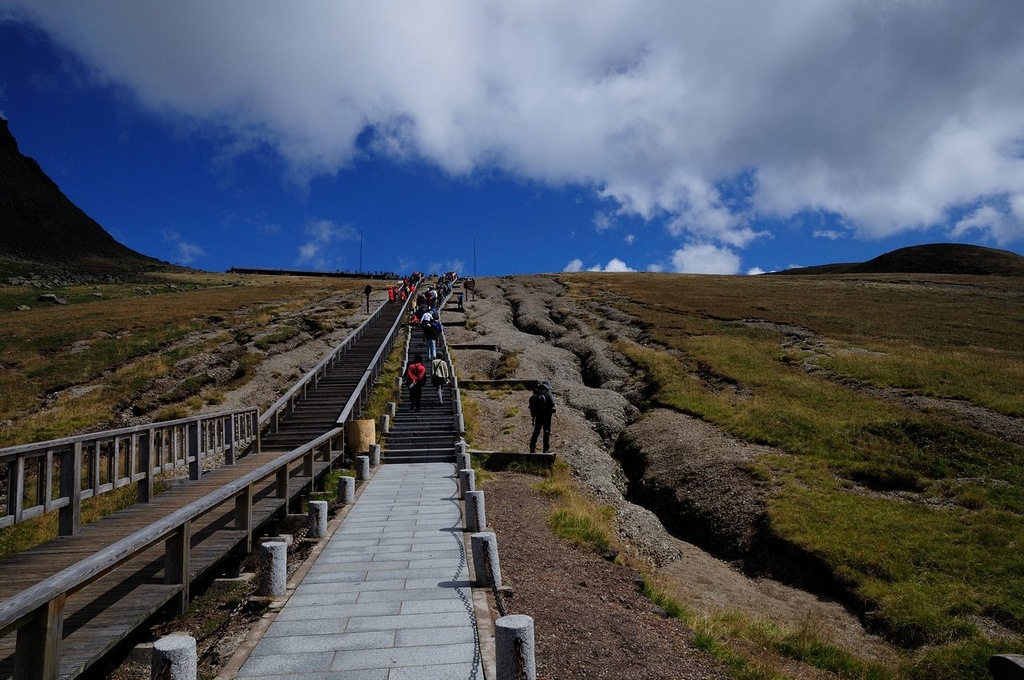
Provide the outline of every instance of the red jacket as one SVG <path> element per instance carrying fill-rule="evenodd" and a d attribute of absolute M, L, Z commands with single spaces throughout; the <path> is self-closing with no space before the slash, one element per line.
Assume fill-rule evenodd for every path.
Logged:
<path fill-rule="evenodd" d="M 421 382 L 425 379 L 426 371 L 424 364 L 420 363 L 409 364 L 405 375 L 407 382 L 411 385 L 417 384 Z"/>

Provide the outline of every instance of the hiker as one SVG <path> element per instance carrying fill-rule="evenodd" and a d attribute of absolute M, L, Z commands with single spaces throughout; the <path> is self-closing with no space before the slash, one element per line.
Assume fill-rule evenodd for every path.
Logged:
<path fill-rule="evenodd" d="M 436 357 L 432 363 L 432 383 L 437 392 L 438 402 L 443 404 L 443 393 L 444 387 L 450 382 L 450 370 L 448 364 L 445 360 L 443 352 L 438 352 Z"/>
<path fill-rule="evenodd" d="M 557 411 L 549 382 L 545 381 L 534 387 L 534 392 L 529 401 L 529 406 L 534 428 L 530 443 L 530 452 L 534 454 L 539 434 L 543 428 L 543 452 L 548 453 L 550 449 L 550 436 L 552 415 Z"/>
<path fill-rule="evenodd" d="M 423 314 L 421 321 L 421 328 L 424 339 L 427 345 L 427 356 L 428 360 L 432 360 L 436 358 L 437 354 L 437 341 L 439 337 L 438 327 L 438 323 L 433 320 L 429 312 Z"/>
<path fill-rule="evenodd" d="M 426 369 L 422 361 L 422 356 L 418 353 L 414 355 L 413 362 L 408 365 L 405 375 L 405 381 L 409 388 L 410 403 L 417 413 L 421 410 L 421 400 L 423 383 L 426 376 Z"/>

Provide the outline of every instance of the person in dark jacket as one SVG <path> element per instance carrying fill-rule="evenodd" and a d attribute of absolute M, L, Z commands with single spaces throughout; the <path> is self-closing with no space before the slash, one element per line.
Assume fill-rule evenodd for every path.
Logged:
<path fill-rule="evenodd" d="M 534 428 L 530 443 L 530 453 L 535 452 L 537 441 L 541 431 L 543 430 L 543 451 L 546 453 L 550 451 L 550 437 L 552 417 L 556 410 L 555 402 L 549 382 L 545 381 L 536 387 L 529 401 L 529 406 Z"/>

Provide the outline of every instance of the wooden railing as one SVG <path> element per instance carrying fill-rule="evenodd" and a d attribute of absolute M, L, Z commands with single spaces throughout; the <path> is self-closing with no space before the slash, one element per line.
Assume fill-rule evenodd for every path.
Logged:
<path fill-rule="evenodd" d="M 200 479 L 205 459 L 223 453 L 226 464 L 233 464 L 237 456 L 254 443 L 258 444 L 258 409 L 246 409 L 94 433 L 0 449 L 0 464 L 6 471 L 0 478 L 0 497 L 5 496 L 0 517 L 0 529 L 56 510 L 60 512 L 58 526 L 59 535 L 72 535 L 78 532 L 81 522 L 81 502 L 133 483 L 138 484 L 138 502 L 148 502 L 153 496 L 156 477 L 171 470 L 188 467 L 189 479 Z"/>
<path fill-rule="evenodd" d="M 365 329 L 366 324 L 382 312 L 383 306 L 261 417 L 255 409 L 123 429 L 0 450 L 18 492 L 12 494 L 0 527 L 57 509 L 69 513 L 68 526 L 76 528 L 81 500 L 135 482 L 140 483 L 140 498 L 151 498 L 154 475 L 188 464 L 191 479 L 200 478 L 203 458 L 222 452 L 230 465 L 245 446 L 259 443 L 260 428 L 275 425 L 277 414 L 293 408 L 298 399 Z M 316 458 L 332 460 L 344 439 L 344 423 L 360 413 L 394 345 L 407 306 L 406 302 L 339 416 L 336 427 L 309 442 L 270 461 L 255 470 L 64 569 L 0 603 L 0 637 L 17 631 L 16 678 L 55 679 L 59 664 L 65 605 L 68 597 L 160 543 L 164 544 L 165 582 L 179 586 L 176 609 L 183 612 L 189 602 L 191 523 L 222 504 L 234 502 L 234 529 L 246 533 L 244 550 L 250 550 L 254 531 L 253 502 L 256 492 L 273 480 L 278 498 L 289 498 L 289 467 L 301 459 L 302 477 L 312 477 Z M 37 468 L 36 499 L 29 504 L 21 501 L 31 467 Z M 73 484 L 75 479 L 86 479 L 88 484 Z M 54 495 L 54 479 L 60 490 Z"/>
<path fill-rule="evenodd" d="M 384 302 L 345 339 L 342 343 L 333 350 L 260 416 L 259 421 L 261 431 L 276 432 L 280 418 L 291 412 L 295 406 L 326 374 L 328 370 L 344 357 L 353 343 L 363 335 L 369 325 L 381 315 L 388 305 L 394 303 Z M 400 320 L 413 296 L 409 296 L 402 305 L 402 312 L 397 316 Z"/>
<path fill-rule="evenodd" d="M 409 296 L 405 302 L 388 332 L 384 342 L 379 347 L 369 366 L 357 384 L 352 396 L 345 405 L 337 418 L 336 423 L 339 427 L 343 427 L 346 422 L 360 414 L 367 401 L 388 357 L 393 349 L 407 309 L 412 296 Z"/>
<path fill-rule="evenodd" d="M 288 499 L 289 465 L 302 458 L 306 470 L 312 470 L 315 457 L 318 453 L 329 456 L 331 442 L 342 430 L 335 428 L 314 440 L 269 462 L 246 475 L 221 487 L 216 491 L 162 518 L 45 579 L 0 603 L 0 636 L 17 629 L 16 678 L 55 678 L 59 663 L 65 603 L 69 596 L 161 542 L 165 543 L 165 579 L 168 584 L 180 586 L 177 611 L 184 611 L 189 600 L 191 522 L 224 503 L 234 500 L 235 530 L 247 531 L 247 548 L 251 547 L 251 535 L 254 529 L 252 508 L 255 491 L 271 478 L 275 480 L 278 498 Z"/>

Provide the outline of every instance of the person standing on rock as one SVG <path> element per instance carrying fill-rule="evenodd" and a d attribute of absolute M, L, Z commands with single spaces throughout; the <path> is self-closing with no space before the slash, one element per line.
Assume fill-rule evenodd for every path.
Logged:
<path fill-rule="evenodd" d="M 550 450 L 550 437 L 552 417 L 556 410 L 555 402 L 549 382 L 545 381 L 535 387 L 534 392 L 529 401 L 529 407 L 534 427 L 530 443 L 530 452 L 534 453 L 541 430 L 543 430 L 543 452 L 547 454 Z"/>
<path fill-rule="evenodd" d="M 438 352 L 432 363 L 431 372 L 432 370 L 432 383 L 437 392 L 438 402 L 443 404 L 443 391 L 450 379 L 450 370 L 442 352 Z"/>
<path fill-rule="evenodd" d="M 422 356 L 418 353 L 414 355 L 413 362 L 408 365 L 405 375 L 405 381 L 409 388 L 410 403 L 417 413 L 421 410 L 421 403 L 422 389 L 426 374 L 426 369 L 422 361 Z"/>

